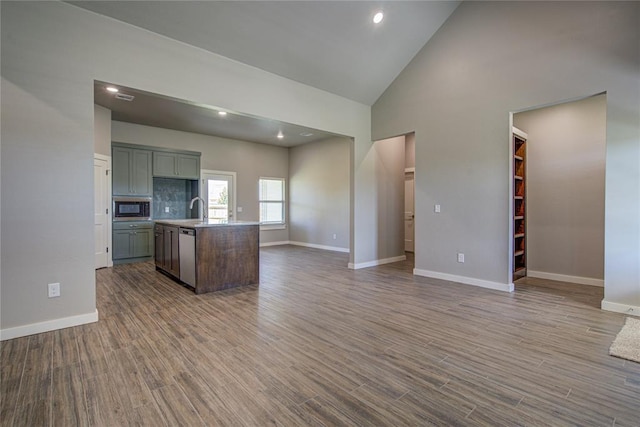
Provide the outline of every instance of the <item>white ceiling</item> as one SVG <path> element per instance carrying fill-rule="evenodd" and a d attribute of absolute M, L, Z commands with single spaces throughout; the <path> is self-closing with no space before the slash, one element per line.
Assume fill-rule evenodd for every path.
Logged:
<path fill-rule="evenodd" d="M 146 0 L 142 1 L 68 1 L 74 5 L 128 23 L 293 80 L 369 105 L 373 104 L 461 2 L 454 1 L 167 1 Z M 248 141 L 290 147 L 335 136 L 329 133 L 263 118 L 251 117 L 236 111 L 224 118 L 218 117 L 216 107 L 195 104 L 186 100 L 179 100 L 130 88 L 120 87 L 121 91 L 136 96 L 133 102 L 117 100 L 104 90 L 106 82 L 95 82 L 94 93 L 95 103 L 110 109 L 114 120 Z M 379 9 L 385 13 L 383 23 L 374 25 L 371 18 Z M 279 130 L 286 136 L 282 140 L 275 138 Z"/>
<path fill-rule="evenodd" d="M 69 1 L 75 5 L 90 10 L 276 74 L 371 106 L 457 7 L 460 1 L 182 1 L 149 1 Z M 385 11 L 384 21 L 378 25 L 373 24 L 372 17 L 379 10 Z"/>

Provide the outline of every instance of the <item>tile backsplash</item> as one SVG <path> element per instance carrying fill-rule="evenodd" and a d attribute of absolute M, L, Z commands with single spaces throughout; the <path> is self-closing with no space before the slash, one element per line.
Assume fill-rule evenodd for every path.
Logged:
<path fill-rule="evenodd" d="M 198 218 L 198 205 L 196 204 L 193 210 L 189 210 L 189 204 L 192 198 L 198 195 L 198 180 L 193 180 L 162 178 L 153 178 L 153 219 L 175 219 Z"/>

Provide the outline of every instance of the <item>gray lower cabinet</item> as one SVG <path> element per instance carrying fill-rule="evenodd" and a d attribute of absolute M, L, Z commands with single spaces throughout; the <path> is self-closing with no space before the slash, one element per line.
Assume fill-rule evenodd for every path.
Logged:
<path fill-rule="evenodd" d="M 152 196 L 152 151 L 134 148 L 124 147 L 113 145 L 112 150 L 112 193 L 116 196 Z"/>
<path fill-rule="evenodd" d="M 153 177 L 160 177 L 190 179 L 196 180 L 199 179 L 200 169 L 200 157 L 196 155 L 158 151 L 153 151 Z"/>
<path fill-rule="evenodd" d="M 153 224 L 150 222 L 138 222 L 133 221 L 129 222 L 113 222 L 113 260 L 124 262 L 153 256 L 154 241 Z"/>

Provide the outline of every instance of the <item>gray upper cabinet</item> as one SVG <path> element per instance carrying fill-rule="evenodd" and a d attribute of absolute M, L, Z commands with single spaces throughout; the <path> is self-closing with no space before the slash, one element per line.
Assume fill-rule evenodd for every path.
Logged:
<path fill-rule="evenodd" d="M 180 177 L 188 179 L 193 179 L 198 180 L 200 177 L 200 157 L 191 155 L 179 154 L 178 153 L 177 158 L 178 169 Z"/>
<path fill-rule="evenodd" d="M 152 158 L 152 153 L 150 150 L 113 146 L 112 151 L 112 191 L 113 195 L 122 196 L 152 196 L 152 176 L 151 172 Z"/>
<path fill-rule="evenodd" d="M 190 179 L 199 180 L 200 168 L 200 157 L 196 155 L 158 151 L 153 151 L 153 177 L 160 177 Z"/>
<path fill-rule="evenodd" d="M 175 177 L 177 174 L 177 169 L 176 154 L 167 152 L 161 152 L 153 151 L 153 176 L 158 177 Z"/>

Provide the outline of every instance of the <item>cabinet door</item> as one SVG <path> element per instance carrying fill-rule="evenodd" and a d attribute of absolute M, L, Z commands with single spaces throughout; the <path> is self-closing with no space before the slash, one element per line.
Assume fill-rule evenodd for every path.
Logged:
<path fill-rule="evenodd" d="M 178 154 L 177 157 L 178 173 L 181 178 L 192 179 L 199 179 L 200 171 L 200 157 L 190 155 Z"/>
<path fill-rule="evenodd" d="M 112 257 L 114 260 L 121 259 L 131 258 L 133 252 L 131 242 L 131 231 L 127 230 L 113 230 L 113 252 Z"/>
<path fill-rule="evenodd" d="M 176 227 L 172 234 L 171 249 L 171 267 L 170 272 L 179 278 L 180 274 L 179 245 L 179 228 Z"/>
<path fill-rule="evenodd" d="M 151 196 L 152 194 L 152 176 L 151 172 L 152 158 L 152 152 L 145 150 L 133 150 L 132 173 L 131 171 L 132 181 L 131 185 L 133 194 Z"/>
<path fill-rule="evenodd" d="M 175 153 L 157 152 L 153 151 L 153 176 L 162 177 L 167 177 L 174 178 L 178 175 L 177 162 L 177 156 Z"/>
<path fill-rule="evenodd" d="M 153 250 L 154 234 L 152 229 L 148 228 L 146 229 L 140 229 L 133 232 L 133 252 L 132 257 L 148 257 L 153 255 Z"/>
<path fill-rule="evenodd" d="M 112 191 L 113 195 L 129 195 L 131 192 L 130 184 L 131 180 L 131 167 L 133 150 L 127 148 L 113 147 L 112 152 Z"/>
<path fill-rule="evenodd" d="M 164 270 L 179 278 L 179 253 L 178 251 L 179 227 L 164 226 Z"/>
<path fill-rule="evenodd" d="M 162 226 L 156 225 L 154 232 L 154 249 L 155 265 L 160 268 L 164 268 L 164 263 L 163 265 L 164 257 L 164 234 L 163 236 L 164 231 Z"/>

